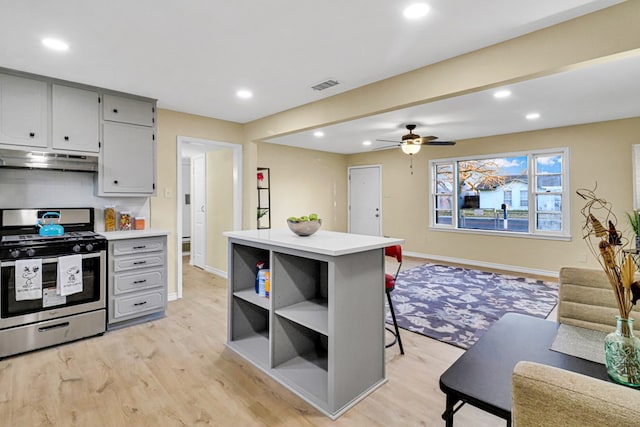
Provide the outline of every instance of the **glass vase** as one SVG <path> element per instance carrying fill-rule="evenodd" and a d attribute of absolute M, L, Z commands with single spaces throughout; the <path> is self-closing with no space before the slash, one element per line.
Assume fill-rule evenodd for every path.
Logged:
<path fill-rule="evenodd" d="M 633 330 L 633 319 L 628 319 L 617 316 L 617 325 L 616 330 L 605 337 L 605 358 L 607 371 L 609 376 L 614 382 L 632 387 L 640 388 L 640 339 L 635 336 Z"/>

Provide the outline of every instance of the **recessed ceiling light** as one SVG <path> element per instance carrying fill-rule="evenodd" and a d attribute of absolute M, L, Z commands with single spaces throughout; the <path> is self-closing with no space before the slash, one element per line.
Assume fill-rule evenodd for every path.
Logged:
<path fill-rule="evenodd" d="M 365 146 L 369 146 L 373 143 L 369 140 L 364 140 L 362 144 Z"/>
<path fill-rule="evenodd" d="M 540 118 L 540 114 L 535 112 L 534 113 L 530 113 L 525 116 L 526 119 L 529 120 L 535 120 L 539 118 Z"/>
<path fill-rule="evenodd" d="M 315 131 L 314 134 L 315 137 L 322 137 L 324 136 L 324 132 L 320 131 Z"/>
<path fill-rule="evenodd" d="M 69 49 L 69 48 L 68 44 L 61 40 L 52 38 L 46 38 L 42 40 L 43 45 L 51 49 L 61 51 L 65 51 Z"/>
<path fill-rule="evenodd" d="M 251 91 L 247 90 L 238 90 L 236 93 L 237 97 L 244 99 L 247 99 L 252 98 L 253 95 Z"/>
<path fill-rule="evenodd" d="M 425 3 L 414 3 L 405 8 L 403 13 L 406 18 L 411 19 L 416 19 L 424 17 L 430 10 L 430 6 Z"/>
<path fill-rule="evenodd" d="M 505 98 L 510 96 L 511 95 L 511 91 L 507 90 L 500 90 L 496 92 L 492 95 L 496 98 Z"/>

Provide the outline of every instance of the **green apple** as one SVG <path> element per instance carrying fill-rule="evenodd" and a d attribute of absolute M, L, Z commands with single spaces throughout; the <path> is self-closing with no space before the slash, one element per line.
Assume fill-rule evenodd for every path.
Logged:
<path fill-rule="evenodd" d="M 317 221 L 318 219 L 318 215 L 316 213 L 312 213 L 308 215 L 310 216 L 308 217 L 310 221 Z"/>
<path fill-rule="evenodd" d="M 299 220 L 305 222 L 305 221 L 309 221 L 309 217 L 305 216 L 303 216 L 299 218 Z"/>

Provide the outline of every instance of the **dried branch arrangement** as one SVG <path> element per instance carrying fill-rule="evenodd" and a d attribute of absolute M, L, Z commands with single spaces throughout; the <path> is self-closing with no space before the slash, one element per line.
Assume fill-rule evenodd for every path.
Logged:
<path fill-rule="evenodd" d="M 594 190 L 586 189 L 578 189 L 577 194 L 586 202 L 581 212 L 586 221 L 582 227 L 582 235 L 592 253 L 596 258 L 605 272 L 612 287 L 621 318 L 628 319 L 634 305 L 640 297 L 640 282 L 635 280 L 636 267 L 629 251 L 625 253 L 624 246 L 628 242 L 616 228 L 617 218 L 613 212 L 611 203 L 597 196 Z M 607 228 L 602 224 L 607 224 Z"/>

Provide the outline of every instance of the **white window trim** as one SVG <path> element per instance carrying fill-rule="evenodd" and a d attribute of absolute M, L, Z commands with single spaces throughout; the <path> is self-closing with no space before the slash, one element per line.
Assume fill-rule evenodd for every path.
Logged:
<path fill-rule="evenodd" d="M 429 230 L 438 231 L 496 236 L 562 240 L 571 241 L 571 227 L 570 220 L 571 216 L 570 195 L 571 186 L 570 179 L 570 151 L 568 147 L 559 147 L 560 148 L 526 150 L 527 151 L 456 157 L 429 160 L 429 177 L 431 184 L 429 188 Z M 457 169 L 457 162 L 467 160 L 478 160 L 524 156 L 528 156 L 528 201 L 529 221 L 531 232 L 517 232 L 497 230 L 482 230 L 458 228 L 458 213 L 459 187 Z M 562 230 L 558 231 L 542 230 L 535 230 L 535 210 L 536 204 L 535 195 L 538 194 L 534 191 L 535 179 L 534 171 L 535 165 L 535 157 L 551 155 L 556 154 L 562 155 L 562 196 L 561 200 L 562 206 Z M 452 205 L 452 218 L 451 225 L 445 224 L 435 224 L 435 210 L 434 205 L 435 201 L 436 165 L 452 164 L 454 172 L 454 189 Z"/>

